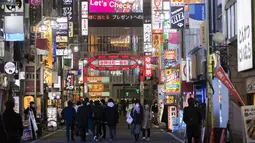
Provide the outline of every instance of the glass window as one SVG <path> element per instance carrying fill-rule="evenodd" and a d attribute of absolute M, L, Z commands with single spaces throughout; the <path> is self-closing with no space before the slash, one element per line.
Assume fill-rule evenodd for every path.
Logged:
<path fill-rule="evenodd" d="M 235 35 L 235 9 L 233 4 L 231 7 L 231 37 L 234 37 Z"/>
<path fill-rule="evenodd" d="M 235 8 L 235 34 L 236 36 L 238 32 L 237 27 L 237 3 L 234 4 Z"/>

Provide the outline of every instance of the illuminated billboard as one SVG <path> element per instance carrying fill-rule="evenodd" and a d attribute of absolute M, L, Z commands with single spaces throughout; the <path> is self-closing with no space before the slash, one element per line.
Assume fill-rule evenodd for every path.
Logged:
<path fill-rule="evenodd" d="M 92 13 L 142 13 L 143 11 L 143 0 L 90 0 L 89 7 L 89 12 Z"/>

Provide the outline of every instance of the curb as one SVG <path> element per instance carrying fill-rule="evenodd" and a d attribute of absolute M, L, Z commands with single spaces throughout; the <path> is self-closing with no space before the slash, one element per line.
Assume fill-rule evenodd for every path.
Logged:
<path fill-rule="evenodd" d="M 41 138 L 38 139 L 34 141 L 30 142 L 31 143 L 35 143 L 39 141 L 52 135 L 66 128 L 65 127 L 58 129 L 58 130 L 53 132 L 41 137 Z"/>

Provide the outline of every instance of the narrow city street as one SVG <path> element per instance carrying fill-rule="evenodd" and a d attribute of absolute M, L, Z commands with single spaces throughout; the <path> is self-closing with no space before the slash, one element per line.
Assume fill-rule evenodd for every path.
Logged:
<path fill-rule="evenodd" d="M 185 143 L 171 134 L 163 131 L 162 130 L 155 127 L 153 127 L 151 131 L 151 140 L 145 142 L 156 143 Z M 67 142 L 65 136 L 65 129 L 61 129 L 54 133 L 47 135 L 36 141 L 30 142 L 33 143 L 63 143 Z M 120 121 L 122 122 L 117 126 L 117 141 L 114 142 L 119 143 L 130 143 L 135 142 L 132 135 L 131 136 L 130 131 L 125 124 L 124 121 Z M 90 134 L 88 137 L 87 135 L 87 141 L 88 143 L 92 143 L 93 142 L 92 137 Z M 76 143 L 80 143 L 80 137 L 75 137 L 76 141 L 71 141 L 69 142 Z M 140 142 L 143 142 L 141 136 L 140 138 Z M 104 141 L 101 142 L 108 142 L 108 140 Z"/>

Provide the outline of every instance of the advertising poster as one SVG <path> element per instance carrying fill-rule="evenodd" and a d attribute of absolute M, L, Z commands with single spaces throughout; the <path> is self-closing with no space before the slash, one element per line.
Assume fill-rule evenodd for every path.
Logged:
<path fill-rule="evenodd" d="M 100 84 L 88 84 L 89 90 L 89 92 L 102 92 L 106 90 L 108 90 L 110 89 L 106 86 L 108 85 Z"/>
<path fill-rule="evenodd" d="M 143 0 L 125 0 L 127 1 L 119 0 L 106 0 L 102 1 L 98 0 L 90 0 L 89 7 L 89 12 L 92 13 L 142 13 L 143 11 Z"/>
<path fill-rule="evenodd" d="M 253 68 L 253 45 L 252 38 L 253 40 L 252 34 L 253 36 L 252 25 L 252 8 L 251 10 L 252 4 L 252 0 L 237 0 L 237 32 L 237 39 L 238 43 L 237 50 L 238 62 L 238 72 L 246 70 Z M 244 15 L 245 13 L 245 17 Z"/>
<path fill-rule="evenodd" d="M 144 33 L 144 46 L 145 44 L 144 48 L 144 52 L 152 52 L 152 47 L 148 45 L 151 45 L 152 41 L 152 35 L 151 30 L 152 32 L 152 28 L 151 24 L 145 24 L 143 25 Z M 146 46 L 147 45 L 149 46 Z"/>
<path fill-rule="evenodd" d="M 180 92 L 180 69 L 168 69 L 165 71 L 166 81 L 166 93 L 171 94 L 179 94 Z"/>
<path fill-rule="evenodd" d="M 162 33 L 163 31 L 163 25 L 160 18 L 160 12 L 163 8 L 163 1 L 161 0 L 152 0 L 152 33 Z"/>
<path fill-rule="evenodd" d="M 17 113 L 19 113 L 19 96 L 15 96 L 13 97 L 14 99 L 14 104 L 15 102 L 14 111 Z"/>
<path fill-rule="evenodd" d="M 155 57 L 159 57 L 160 56 L 160 52 L 161 48 L 163 45 L 163 35 L 161 34 L 152 34 L 152 48 L 156 49 L 154 50 L 156 51 L 152 53 L 152 56 Z"/>
<path fill-rule="evenodd" d="M 165 50 L 164 53 L 164 59 L 167 60 L 172 60 L 176 61 L 176 58 L 177 54 L 176 50 Z"/>
<path fill-rule="evenodd" d="M 34 102 L 34 97 L 32 96 L 25 96 L 24 99 L 24 109 L 26 109 L 30 106 L 30 102 Z"/>
<path fill-rule="evenodd" d="M 88 34 L 88 19 L 82 19 L 82 34 L 83 36 L 87 36 Z"/>
<path fill-rule="evenodd" d="M 185 19 L 184 10 L 185 12 L 184 8 L 185 8 L 184 4 L 184 0 L 171 0 L 170 3 L 171 9 L 170 14 L 171 16 L 170 21 L 172 30 L 173 29 L 180 29 L 185 27 Z"/>
<path fill-rule="evenodd" d="M 178 31 L 174 32 L 170 32 L 168 35 L 168 48 L 169 50 L 174 49 L 178 49 L 180 44 L 180 37 L 178 36 L 180 36 Z"/>
<path fill-rule="evenodd" d="M 68 30 L 69 34 L 68 33 L 69 39 L 73 37 L 74 33 L 73 32 L 73 26 L 72 28 L 73 22 L 73 0 L 63 0 L 62 9 L 63 12 L 62 15 L 63 16 L 68 18 L 68 24 L 69 22 L 68 26 Z"/>
<path fill-rule="evenodd" d="M 189 7 L 189 28 L 200 28 L 200 26 L 204 21 L 206 18 L 206 8 L 205 4 L 190 4 Z"/>
<path fill-rule="evenodd" d="M 255 125 L 254 127 L 255 121 L 255 106 L 242 106 L 241 109 L 242 116 L 244 124 L 244 133 L 246 137 L 246 143 L 254 143 L 255 141 Z"/>
<path fill-rule="evenodd" d="M 178 127 L 178 119 L 176 119 L 177 117 L 177 110 L 175 106 L 168 106 L 168 130 L 174 130 L 177 125 Z"/>

